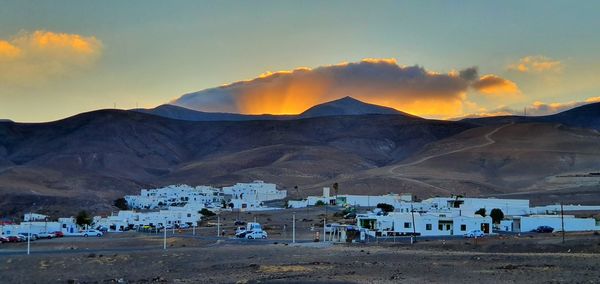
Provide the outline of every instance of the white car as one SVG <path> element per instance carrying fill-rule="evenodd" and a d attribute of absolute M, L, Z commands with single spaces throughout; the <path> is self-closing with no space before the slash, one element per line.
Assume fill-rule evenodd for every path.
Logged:
<path fill-rule="evenodd" d="M 101 231 L 92 229 L 88 229 L 90 230 L 87 230 L 80 232 L 80 235 L 84 237 L 92 236 L 96 236 L 99 237 L 103 236 L 103 233 Z"/>
<path fill-rule="evenodd" d="M 468 238 L 479 238 L 484 236 L 485 234 L 480 230 L 472 230 L 463 235 Z"/>
<path fill-rule="evenodd" d="M 39 234 L 38 232 L 38 237 L 41 238 L 51 239 L 56 237 L 56 235 L 52 233 L 46 232 L 40 232 Z"/>
<path fill-rule="evenodd" d="M 245 234 L 245 237 L 248 239 L 266 239 L 268 236 L 266 232 L 261 230 L 262 231 L 250 231 Z"/>

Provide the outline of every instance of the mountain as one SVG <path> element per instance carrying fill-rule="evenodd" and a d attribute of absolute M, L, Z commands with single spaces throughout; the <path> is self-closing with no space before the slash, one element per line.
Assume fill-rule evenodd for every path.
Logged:
<path fill-rule="evenodd" d="M 340 99 L 313 106 L 299 115 L 300 118 L 319 117 L 327 116 L 348 115 L 380 114 L 394 114 L 411 116 L 407 114 L 394 109 L 377 105 L 365 103 L 350 97 L 345 97 Z"/>
<path fill-rule="evenodd" d="M 131 109 L 133 111 L 150 114 L 173 119 L 195 121 L 236 121 L 259 120 L 279 120 L 295 118 L 295 116 L 281 115 L 271 115 L 267 114 L 261 115 L 250 115 L 231 113 L 217 113 L 197 111 L 178 106 L 168 104 L 164 104 L 152 109 Z"/>
<path fill-rule="evenodd" d="M 460 133 L 474 126 L 469 123 L 429 120 L 401 115 L 364 115 L 319 117 L 293 120 L 237 121 L 195 121 L 177 120 L 131 111 L 99 110 L 48 123 L 0 123 L 0 207 L 10 212 L 21 212 L 34 203 L 45 212 L 73 213 L 80 209 L 106 213 L 112 209 L 112 201 L 120 196 L 137 192 L 142 188 L 178 183 L 224 185 L 257 179 L 276 183 L 287 189 L 297 185 L 304 189 L 314 188 L 314 184 L 348 173 L 384 166 L 401 160 L 419 151 L 424 145 Z"/>
<path fill-rule="evenodd" d="M 230 113 L 219 113 L 203 112 L 169 104 L 161 105 L 152 109 L 133 109 L 132 111 L 140 112 L 169 118 L 182 120 L 199 121 L 237 121 L 260 120 L 285 120 L 305 118 L 331 116 L 348 115 L 381 114 L 392 114 L 410 116 L 410 115 L 391 108 L 365 103 L 350 97 L 344 97 L 344 98 L 317 105 L 312 107 L 298 115 L 271 115 L 267 114 L 261 115 L 250 115 Z"/>
<path fill-rule="evenodd" d="M 583 128 L 590 128 L 600 130 L 600 103 L 592 103 L 581 106 L 555 114 L 546 116 L 501 116 L 477 118 L 471 118 L 463 119 L 463 121 L 480 125 L 497 125 L 509 123 L 532 123 L 536 122 L 559 123 L 569 126 Z"/>
<path fill-rule="evenodd" d="M 421 151 L 402 161 L 390 163 L 386 166 L 348 173 L 318 184 L 325 186 L 337 181 L 345 193 L 361 193 L 368 187 L 375 194 L 385 194 L 389 188 L 415 193 L 421 197 L 457 194 L 472 196 L 481 196 L 530 198 L 537 200 L 541 203 L 554 202 L 589 204 L 600 198 L 599 184 L 600 178 L 587 174 L 600 171 L 600 134 L 596 130 L 569 127 L 558 123 L 516 123 L 472 128 L 453 136 L 429 143 Z"/>

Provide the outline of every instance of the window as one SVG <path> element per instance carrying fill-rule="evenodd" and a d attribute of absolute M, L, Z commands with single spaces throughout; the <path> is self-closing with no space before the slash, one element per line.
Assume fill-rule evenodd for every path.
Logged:
<path fill-rule="evenodd" d="M 191 217 L 191 213 L 190 215 L 188 212 L 187 217 Z"/>
<path fill-rule="evenodd" d="M 426 224 L 426 230 L 432 230 L 432 224 Z"/>
<path fill-rule="evenodd" d="M 404 223 L 404 228 L 411 228 L 411 223 L 407 222 Z"/>
<path fill-rule="evenodd" d="M 441 231 L 443 230 L 443 224 L 438 224 L 438 230 Z"/>
<path fill-rule="evenodd" d="M 462 231 L 466 231 L 466 225 L 465 224 L 461 224 L 460 229 Z"/>

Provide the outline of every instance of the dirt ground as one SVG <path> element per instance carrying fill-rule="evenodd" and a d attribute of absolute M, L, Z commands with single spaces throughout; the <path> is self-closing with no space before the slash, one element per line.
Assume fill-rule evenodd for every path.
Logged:
<path fill-rule="evenodd" d="M 308 212 L 293 210 L 247 214 L 227 213 L 219 217 L 223 227 L 230 235 L 235 218 L 253 222 L 254 217 L 268 228 L 269 240 L 239 240 L 229 236 L 216 238 L 216 217 L 206 221 L 194 236 L 191 231 L 168 231 L 167 250 L 163 250 L 163 235 L 132 232 L 108 234 L 100 238 L 65 238 L 50 240 L 39 240 L 32 243 L 32 255 L 25 255 L 26 243 L 0 245 L 0 283 L 264 283 L 506 283 L 600 283 L 600 234 L 589 233 L 568 233 L 563 244 L 561 234 L 536 234 L 486 237 L 478 240 L 458 238 L 419 238 L 417 243 L 411 245 L 408 239 L 397 238 L 395 243 L 381 241 L 364 244 L 332 244 L 311 242 L 314 235 L 311 226 L 320 231 L 318 218 L 324 214 L 324 208 Z M 291 228 L 283 229 L 294 213 L 297 219 L 298 243 L 291 243 Z M 329 208 L 327 215 L 330 220 L 333 212 Z"/>

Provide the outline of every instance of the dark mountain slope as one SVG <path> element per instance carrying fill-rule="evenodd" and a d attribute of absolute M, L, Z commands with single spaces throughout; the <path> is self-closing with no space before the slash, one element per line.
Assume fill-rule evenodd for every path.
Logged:
<path fill-rule="evenodd" d="M 478 118 L 473 118 L 463 119 L 462 121 L 468 122 L 480 125 L 496 125 L 510 123 L 532 123 L 536 122 L 559 123 L 569 126 L 583 128 L 590 128 L 600 130 L 600 103 L 591 103 L 552 115 L 544 116 L 502 116 Z"/>
<path fill-rule="evenodd" d="M 239 121 L 197 122 L 171 119 L 130 111 L 100 110 L 49 123 L 27 124 L 5 122 L 0 124 L 0 208 L 8 207 L 22 209 L 35 200 L 39 207 L 42 200 L 61 200 L 65 203 L 47 204 L 43 207 L 64 211 L 88 207 L 98 211 L 110 209 L 112 200 L 126 193 L 137 192 L 140 188 L 175 183 L 199 183 L 223 184 L 260 178 L 276 182 L 285 187 L 314 183 L 347 172 L 382 166 L 407 157 L 429 143 L 459 133 L 474 126 L 467 123 L 428 120 L 400 115 L 333 116 L 281 121 Z"/>

